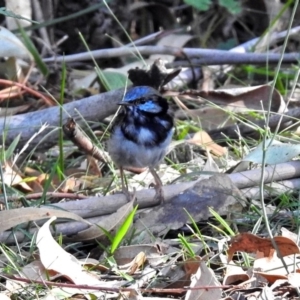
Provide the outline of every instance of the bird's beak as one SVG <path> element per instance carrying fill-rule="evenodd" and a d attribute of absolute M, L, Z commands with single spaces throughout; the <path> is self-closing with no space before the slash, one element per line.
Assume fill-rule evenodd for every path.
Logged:
<path fill-rule="evenodd" d="M 121 101 L 123 102 L 119 102 L 118 105 L 125 106 L 129 106 L 133 105 L 129 102 Z"/>

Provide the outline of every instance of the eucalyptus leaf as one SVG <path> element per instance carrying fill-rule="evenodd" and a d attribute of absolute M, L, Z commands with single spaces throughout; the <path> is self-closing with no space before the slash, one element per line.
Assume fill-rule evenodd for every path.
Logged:
<path fill-rule="evenodd" d="M 128 77 L 123 74 L 119 72 L 113 71 L 104 70 L 102 73 L 105 78 L 106 82 L 108 85 L 110 90 L 118 89 L 124 87 L 128 85 Z"/>
<path fill-rule="evenodd" d="M 270 165 L 282 163 L 287 162 L 291 160 L 295 157 L 300 154 L 300 144 L 292 144 L 282 143 L 278 141 L 274 140 L 272 142 L 269 138 L 265 143 L 266 146 L 265 163 Z M 251 152 L 245 157 L 244 157 L 243 161 L 249 161 L 254 163 L 261 164 L 263 157 L 263 143 L 260 143 L 256 148 L 256 149 Z"/>

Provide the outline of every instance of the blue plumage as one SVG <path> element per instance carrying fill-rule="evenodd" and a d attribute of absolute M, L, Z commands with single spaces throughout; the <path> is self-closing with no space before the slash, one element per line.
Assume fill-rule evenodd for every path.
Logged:
<path fill-rule="evenodd" d="M 158 91 L 151 87 L 145 86 L 139 86 L 135 87 L 128 89 L 126 93 L 123 101 L 130 102 L 130 101 L 134 101 L 138 99 L 153 95 L 159 95 Z"/>

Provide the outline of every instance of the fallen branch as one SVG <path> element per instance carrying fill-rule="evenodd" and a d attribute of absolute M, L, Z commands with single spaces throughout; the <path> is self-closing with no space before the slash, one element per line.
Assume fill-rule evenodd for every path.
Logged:
<path fill-rule="evenodd" d="M 200 65 L 232 64 L 251 63 L 255 64 L 256 61 L 263 62 L 261 61 L 274 63 L 279 61 L 282 55 L 282 63 L 298 63 L 300 57 L 299 53 L 289 53 L 284 55 L 271 53 L 237 53 L 233 51 L 210 49 L 183 48 L 179 48 L 163 46 L 140 46 L 134 48 L 124 47 L 109 49 L 94 50 L 92 55 L 95 59 L 104 58 L 110 58 L 126 56 L 134 56 L 138 54 L 143 55 L 152 55 L 156 54 L 169 55 L 179 58 L 189 57 L 190 58 L 201 58 L 199 61 Z M 80 53 L 61 57 L 56 57 L 43 59 L 46 62 L 63 62 L 61 61 L 69 62 L 91 60 L 91 53 Z M 170 64 L 165 67 L 174 67 L 174 63 Z M 186 66 L 190 68 L 190 65 Z"/>
<path fill-rule="evenodd" d="M 44 124 L 48 124 L 48 127 L 31 142 L 29 146 L 29 151 L 36 147 L 39 149 L 48 149 L 58 143 L 57 142 L 59 137 L 58 129 L 60 125 L 60 107 L 57 106 L 33 112 L 2 118 L 0 118 L 0 127 L 5 134 L 1 134 L 0 140 L 2 144 L 10 145 L 15 138 L 20 134 L 19 148 L 22 148 L 27 142 L 40 128 Z M 68 118 L 80 115 L 87 122 L 98 122 L 112 114 L 117 110 L 117 103 L 121 101 L 124 93 L 124 89 L 119 89 L 112 91 L 92 96 L 63 105 L 63 111 L 62 122 L 63 124 L 67 122 Z M 80 125 L 84 126 L 83 120 L 77 118 Z"/>
<path fill-rule="evenodd" d="M 102 58 L 119 57 L 123 56 L 136 55 L 137 52 L 143 55 L 160 54 L 165 54 L 177 56 L 180 55 L 180 50 L 175 48 L 159 46 L 152 46 L 134 47 L 130 47 L 134 44 L 130 44 L 125 46 L 117 48 L 111 49 L 92 50 L 92 51 L 68 55 L 46 58 L 42 59 L 46 62 L 74 62 L 86 60 L 91 60 L 92 57 L 96 59 Z M 204 57 L 202 56 L 210 57 L 216 53 L 223 57 L 232 52 L 238 53 L 251 52 L 251 49 L 259 42 L 261 38 L 255 38 L 251 40 L 228 51 L 224 50 L 209 49 L 205 49 L 183 48 L 183 52 L 189 57 Z M 269 38 L 268 42 L 268 46 L 275 44 L 285 38 L 288 33 L 290 38 L 294 36 L 298 37 L 300 26 L 296 26 L 296 27 L 280 32 L 273 33 Z M 164 31 L 160 33 L 157 33 L 157 38 L 161 34 L 162 37 L 170 33 L 168 31 Z M 269 53 L 265 55 L 265 62 Z M 138 44 L 136 40 L 134 43 L 137 46 Z M 219 57 L 214 57 L 217 59 Z"/>
<path fill-rule="evenodd" d="M 98 223 L 104 216 L 115 212 L 127 202 L 126 197 L 122 194 L 116 194 L 103 197 L 93 197 L 81 200 L 71 201 L 55 204 L 56 207 L 63 209 L 76 214 L 84 218 L 91 223 Z M 296 178 L 300 176 L 300 161 L 294 161 L 266 167 L 264 181 L 266 184 L 271 182 L 276 192 L 276 185 L 283 184 L 281 185 L 286 186 L 289 191 L 300 188 L 300 180 L 287 180 L 292 178 Z M 247 197 L 250 189 L 258 185 L 261 179 L 261 169 L 251 170 L 227 175 L 235 185 Z M 172 198 L 183 192 L 187 189 L 192 187 L 197 181 L 182 183 L 164 186 L 165 202 L 171 202 Z M 75 234 L 87 228 L 87 224 L 80 222 L 69 222 L 62 224 L 56 224 L 56 232 L 66 235 L 70 235 Z M 150 207 L 157 204 L 153 200 L 155 193 L 154 189 L 145 189 L 136 192 L 137 200 L 140 208 Z M 11 243 L 15 242 L 13 235 L 9 232 L 2 232 L 0 235 L 0 242 Z M 19 231 L 15 233 L 15 238 L 21 242 L 27 237 Z M 32 228 L 29 233 L 34 233 L 38 229 Z"/>

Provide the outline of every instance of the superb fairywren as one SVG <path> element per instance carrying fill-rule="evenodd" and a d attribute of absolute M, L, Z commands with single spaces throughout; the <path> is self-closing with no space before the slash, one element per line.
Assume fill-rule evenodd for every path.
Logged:
<path fill-rule="evenodd" d="M 118 104 L 122 106 L 113 125 L 110 139 L 108 142 L 108 151 L 112 159 L 119 168 L 121 173 L 122 187 L 123 192 L 127 194 L 128 192 L 125 187 L 123 177 L 123 168 L 130 167 L 139 168 L 148 167 L 155 180 L 156 198 L 161 202 L 163 198 L 162 183 L 158 175 L 154 169 L 162 160 L 166 154 L 167 150 L 172 138 L 173 132 L 173 119 L 168 110 L 168 102 L 162 97 L 158 91 L 151 87 L 145 86 L 137 86 L 127 90 L 123 101 Z"/>

